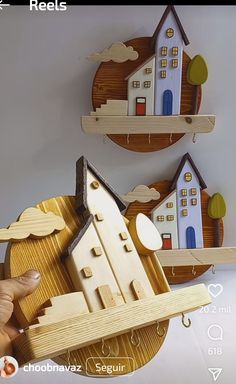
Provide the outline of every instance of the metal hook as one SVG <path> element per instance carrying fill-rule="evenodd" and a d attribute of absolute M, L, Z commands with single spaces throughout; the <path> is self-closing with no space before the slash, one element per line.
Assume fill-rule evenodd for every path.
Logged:
<path fill-rule="evenodd" d="M 162 328 L 162 332 L 159 331 L 160 324 L 158 321 L 157 324 L 156 330 L 157 334 L 159 337 L 163 337 L 165 335 L 166 331 L 165 327 Z"/>
<path fill-rule="evenodd" d="M 192 142 L 195 143 L 196 143 L 196 133 L 194 133 L 192 138 Z"/>
<path fill-rule="evenodd" d="M 212 274 L 216 274 L 215 267 L 214 263 L 213 265 L 212 263 Z"/>
<path fill-rule="evenodd" d="M 188 317 L 188 323 L 185 323 L 185 316 L 183 312 L 182 315 L 182 323 L 184 327 L 189 328 L 191 325 L 191 321 Z"/>
<path fill-rule="evenodd" d="M 148 142 L 150 146 L 151 143 L 151 134 L 149 132 L 148 137 Z"/>
<path fill-rule="evenodd" d="M 129 144 L 129 134 L 127 134 L 126 139 L 127 144 Z"/>
<path fill-rule="evenodd" d="M 102 344 L 101 351 L 103 355 L 103 356 L 108 357 L 110 356 L 111 350 L 110 346 L 106 344 L 103 338 L 102 339 Z M 106 352 L 107 349 L 107 354 Z"/>
<path fill-rule="evenodd" d="M 169 137 L 169 141 L 171 145 L 172 142 L 172 137 L 173 133 L 171 133 Z"/>
<path fill-rule="evenodd" d="M 194 275 L 195 276 L 197 272 L 195 270 L 195 266 L 193 264 L 192 271 L 192 275 Z"/>
<path fill-rule="evenodd" d="M 175 276 L 174 267 L 175 266 L 172 266 L 171 271 L 172 276 Z"/>
<path fill-rule="evenodd" d="M 136 341 L 135 338 L 135 334 L 133 329 L 132 328 L 131 333 L 130 340 L 133 345 L 137 348 L 140 346 L 141 341 L 139 336 L 136 332 Z"/>

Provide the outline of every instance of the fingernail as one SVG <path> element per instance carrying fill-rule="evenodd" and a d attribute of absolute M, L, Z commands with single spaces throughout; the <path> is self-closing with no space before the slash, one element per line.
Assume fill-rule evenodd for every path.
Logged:
<path fill-rule="evenodd" d="M 38 280 L 40 277 L 40 273 L 38 271 L 34 270 L 29 270 L 25 272 L 23 276 L 31 279 Z"/>

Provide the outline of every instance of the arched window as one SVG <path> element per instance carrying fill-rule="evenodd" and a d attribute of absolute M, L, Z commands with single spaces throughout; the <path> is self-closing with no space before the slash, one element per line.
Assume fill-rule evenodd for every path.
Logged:
<path fill-rule="evenodd" d="M 192 179 L 192 174 L 190 172 L 186 172 L 184 175 L 184 177 L 185 181 L 190 182 Z"/>
<path fill-rule="evenodd" d="M 166 30 L 166 34 L 168 38 L 170 38 L 174 36 L 174 29 L 173 28 L 169 28 Z"/>

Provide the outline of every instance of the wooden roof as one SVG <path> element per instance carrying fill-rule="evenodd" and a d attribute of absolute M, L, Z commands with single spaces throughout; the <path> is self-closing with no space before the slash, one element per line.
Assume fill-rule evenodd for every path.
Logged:
<path fill-rule="evenodd" d="M 162 203 L 164 203 L 169 199 L 172 194 L 177 193 L 175 192 L 177 191 L 173 190 L 165 197 L 151 210 L 151 214 L 152 214 L 159 208 L 164 204 Z"/>
<path fill-rule="evenodd" d="M 186 153 L 182 158 L 182 159 L 171 183 L 170 187 L 170 191 L 174 191 L 172 190 L 176 189 L 176 185 L 181 172 L 187 160 L 189 162 L 193 169 L 199 181 L 199 183 L 201 187 L 201 189 L 206 189 L 207 187 L 207 186 L 201 176 L 199 171 L 198 170 L 189 153 Z"/>
<path fill-rule="evenodd" d="M 87 170 L 89 169 L 93 174 L 108 191 L 111 194 L 119 208 L 122 212 L 126 207 L 126 206 L 118 195 L 113 189 L 99 173 L 97 169 L 90 163 L 89 164 L 88 160 L 83 156 L 78 159 L 76 166 L 76 210 L 78 214 L 86 215 L 88 211 L 87 200 Z"/>
<path fill-rule="evenodd" d="M 190 44 L 189 43 L 189 41 L 183 27 L 181 22 L 173 5 L 168 5 L 165 10 L 159 23 L 152 37 L 151 46 L 154 47 L 156 40 L 161 29 L 170 11 L 173 15 L 175 19 L 182 37 L 185 44 L 186 45 Z"/>
<path fill-rule="evenodd" d="M 144 61 L 136 68 L 130 73 L 129 74 L 129 75 L 125 77 L 125 80 L 127 80 L 135 73 L 140 69 L 146 64 L 154 57 L 155 57 L 155 54 L 152 54 Z"/>

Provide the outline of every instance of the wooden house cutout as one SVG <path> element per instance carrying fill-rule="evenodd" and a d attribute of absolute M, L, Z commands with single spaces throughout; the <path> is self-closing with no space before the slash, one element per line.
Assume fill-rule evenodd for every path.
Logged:
<path fill-rule="evenodd" d="M 215 126 L 215 115 L 197 115 L 200 104 L 200 87 L 189 81 L 187 74 L 191 59 L 184 50 L 184 46 L 189 44 L 188 38 L 174 6 L 168 4 L 152 36 L 133 39 L 127 42 L 127 47 L 138 53 L 137 58 L 131 62 L 128 60 L 124 62 L 105 62 L 101 64 L 94 79 L 92 97 L 94 111 L 90 111 L 90 116 L 82 116 L 81 122 L 82 128 L 86 133 L 103 134 L 108 134 L 112 140 L 128 149 L 147 152 L 151 151 L 151 134 L 172 134 L 210 132 Z M 135 140 L 130 144 L 128 138 L 126 143 L 119 138 L 110 135 L 132 135 Z M 203 67 L 200 62 L 204 63 L 205 80 L 207 78 L 207 66 L 202 57 L 195 65 L 196 68 Z M 159 143 L 153 144 L 155 150 L 171 145 L 173 140 L 169 140 L 168 144 Z M 141 148 L 139 138 L 133 136 L 146 133 L 150 136 L 147 141 L 143 137 Z M 126 44 L 120 43 L 124 48 Z"/>
<path fill-rule="evenodd" d="M 153 209 L 151 213 L 152 220 L 162 236 L 163 242 L 163 249 L 175 249 L 179 248 L 183 249 L 202 248 L 204 247 L 203 240 L 202 217 L 201 198 L 201 190 L 203 190 L 207 187 L 189 153 L 186 153 L 183 157 L 174 176 L 170 186 L 170 194 Z"/>
<path fill-rule="evenodd" d="M 76 209 L 75 214 L 79 216 L 81 223 L 81 229 L 68 247 L 64 260 L 73 284 L 75 291 L 51 298 L 45 304 L 39 315 L 29 327 L 14 340 L 16 355 L 20 365 L 60 355 L 66 351 L 72 351 L 115 336 L 121 335 L 135 329 L 160 322 L 196 309 L 203 305 L 209 304 L 211 300 L 205 286 L 201 284 L 171 292 L 170 288 L 155 252 L 162 245 L 160 236 L 156 228 L 150 219 L 141 213 L 130 221 L 124 219 L 121 213 L 124 207 L 124 203 L 98 172 L 83 156 L 77 163 L 76 198 Z M 152 266 L 152 275 L 155 280 L 155 287 L 151 282 L 144 268 L 143 259 L 147 257 Z M 128 338 L 129 348 L 136 348 Z M 45 340 L 48 341 L 45 349 Z"/>

